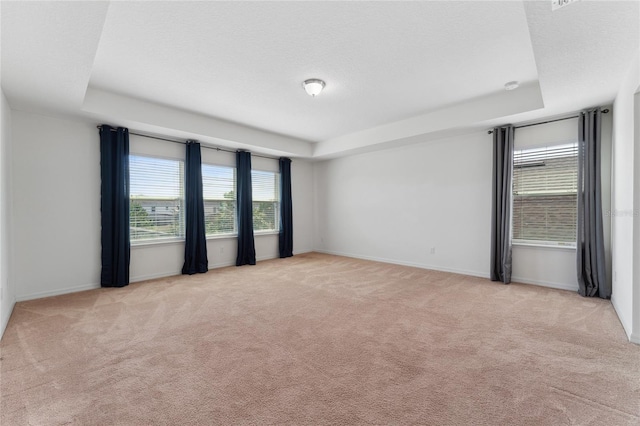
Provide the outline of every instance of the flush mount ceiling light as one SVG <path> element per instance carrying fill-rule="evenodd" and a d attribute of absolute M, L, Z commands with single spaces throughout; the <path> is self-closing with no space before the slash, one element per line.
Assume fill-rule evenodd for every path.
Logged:
<path fill-rule="evenodd" d="M 507 83 L 506 83 L 504 87 L 505 87 L 505 90 L 509 91 L 517 89 L 519 87 L 519 83 L 516 81 L 511 81 Z"/>
<path fill-rule="evenodd" d="M 318 79 L 308 79 L 303 82 L 303 86 L 305 90 L 309 95 L 314 97 L 322 91 L 325 86 L 325 81 Z"/>

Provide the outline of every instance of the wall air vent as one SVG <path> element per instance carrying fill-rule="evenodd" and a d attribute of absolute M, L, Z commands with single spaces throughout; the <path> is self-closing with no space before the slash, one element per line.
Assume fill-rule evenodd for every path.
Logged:
<path fill-rule="evenodd" d="M 568 5 L 568 4 L 573 3 L 580 0 L 551 0 L 552 7 L 552 11 L 554 11 Z"/>

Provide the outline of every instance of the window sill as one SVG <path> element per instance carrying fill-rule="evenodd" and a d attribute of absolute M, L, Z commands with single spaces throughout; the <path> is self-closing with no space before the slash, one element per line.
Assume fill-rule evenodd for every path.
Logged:
<path fill-rule="evenodd" d="M 176 238 L 174 239 L 148 240 L 143 240 L 139 241 L 131 242 L 131 249 L 160 245 L 181 244 L 185 242 L 184 238 Z M 233 239 L 237 238 L 237 234 L 223 234 L 219 235 L 211 235 L 206 237 L 207 240 L 229 239 Z M 255 238 L 256 237 L 268 235 L 278 235 L 280 231 L 259 231 L 254 233 Z"/>
<path fill-rule="evenodd" d="M 208 235 L 206 236 L 206 240 L 211 240 L 228 239 L 232 239 L 237 238 L 237 234 L 220 234 L 218 235 Z"/>
<path fill-rule="evenodd" d="M 180 244 L 184 244 L 185 241 L 184 238 L 177 238 L 173 239 L 149 240 L 143 240 L 139 241 L 131 242 L 131 249 L 142 248 L 152 246 L 163 245 Z"/>
<path fill-rule="evenodd" d="M 218 235 L 209 235 L 205 238 L 208 240 L 227 239 L 233 239 L 237 238 L 238 234 L 222 234 Z M 256 237 L 266 235 L 278 235 L 280 231 L 256 231 L 258 232 L 254 232 L 254 237 Z"/>
<path fill-rule="evenodd" d="M 257 231 L 259 232 L 254 232 L 254 236 L 272 235 L 279 235 L 279 231 Z"/>
<path fill-rule="evenodd" d="M 569 251 L 575 251 L 577 247 L 568 245 L 552 245 L 535 243 L 523 242 L 512 242 L 512 246 L 519 247 L 530 247 L 544 249 Z"/>

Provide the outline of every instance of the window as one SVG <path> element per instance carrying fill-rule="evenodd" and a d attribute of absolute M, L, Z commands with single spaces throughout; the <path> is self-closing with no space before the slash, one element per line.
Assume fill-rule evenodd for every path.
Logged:
<path fill-rule="evenodd" d="M 183 189 L 184 161 L 143 156 L 130 155 L 130 241 L 155 240 L 177 238 L 184 238 L 184 193 Z"/>
<path fill-rule="evenodd" d="M 575 246 L 576 236 L 577 204 L 577 163 L 578 148 L 577 142 L 532 149 L 514 150 L 513 193 L 513 242 Z"/>
<path fill-rule="evenodd" d="M 279 197 L 280 193 L 279 188 L 279 173 L 263 171 L 251 170 L 253 204 L 253 225 L 254 231 L 279 231 Z"/>
<path fill-rule="evenodd" d="M 236 207 L 236 169 L 232 167 L 204 164 L 202 166 L 206 235 L 209 236 L 237 234 Z M 253 219 L 254 231 L 277 231 L 279 227 L 279 173 L 252 170 Z"/>
<path fill-rule="evenodd" d="M 203 194 L 204 202 L 206 235 L 211 236 L 237 233 L 236 217 L 235 168 L 230 167 L 202 164 Z"/>

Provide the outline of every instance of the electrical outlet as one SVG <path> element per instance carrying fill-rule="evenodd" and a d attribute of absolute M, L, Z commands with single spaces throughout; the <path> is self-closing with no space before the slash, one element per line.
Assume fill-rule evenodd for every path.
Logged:
<path fill-rule="evenodd" d="M 220 253 L 224 253 L 224 247 L 220 247 Z"/>
<path fill-rule="evenodd" d="M 430 252 L 431 255 L 434 255 L 436 253 L 436 249 L 435 247 L 431 247 Z"/>

